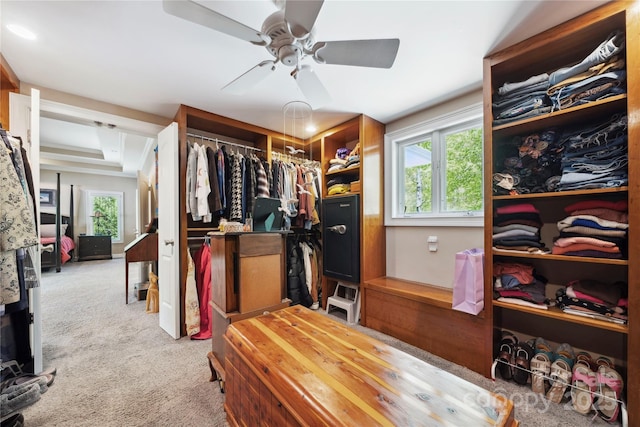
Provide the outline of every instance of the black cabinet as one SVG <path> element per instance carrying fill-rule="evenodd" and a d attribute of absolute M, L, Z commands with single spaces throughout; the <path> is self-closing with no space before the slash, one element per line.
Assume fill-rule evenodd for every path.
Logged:
<path fill-rule="evenodd" d="M 360 237 L 359 194 L 327 198 L 323 200 L 323 275 L 329 277 L 359 284 L 360 278 Z"/>
<path fill-rule="evenodd" d="M 81 235 L 78 239 L 78 261 L 108 259 L 112 259 L 111 240 L 111 236 L 93 236 Z"/>

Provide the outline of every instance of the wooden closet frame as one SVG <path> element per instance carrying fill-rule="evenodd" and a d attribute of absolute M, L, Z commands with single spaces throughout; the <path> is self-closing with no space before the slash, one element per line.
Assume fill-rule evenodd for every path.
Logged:
<path fill-rule="evenodd" d="M 487 56 L 484 60 L 484 120 L 485 168 L 485 315 L 494 321 L 494 333 L 485 340 L 485 354 L 492 355 L 500 338 L 499 328 L 510 328 L 499 319 L 508 315 L 511 321 L 521 318 L 528 319 L 529 324 L 548 325 L 548 333 L 560 337 L 566 328 L 571 336 L 564 336 L 569 344 L 573 340 L 591 345 L 587 350 L 601 349 L 609 340 L 622 350 L 626 403 L 630 426 L 640 425 L 640 318 L 640 199 L 640 1 L 615 1 L 604 5 L 524 41 Z M 492 193 L 493 143 L 494 134 L 504 137 L 524 134 L 555 126 L 561 126 L 578 118 L 585 122 L 625 108 L 625 102 L 628 119 L 628 172 L 629 182 L 626 188 L 629 208 L 628 261 L 611 261 L 595 259 L 590 263 L 571 261 L 559 255 L 522 256 L 521 258 L 543 263 L 562 263 L 557 268 L 568 268 L 579 271 L 592 265 L 618 273 L 626 268 L 629 295 L 628 326 L 622 326 L 584 319 L 558 312 L 543 313 L 539 310 L 508 307 L 493 300 L 493 282 L 492 217 L 495 198 Z M 618 26 L 626 33 L 626 46 L 627 94 L 499 126 L 493 126 L 491 105 L 493 93 L 504 81 L 516 82 L 545 71 L 549 73 L 557 69 L 559 61 L 567 59 L 573 61 L 559 66 L 569 66 L 580 61 L 579 55 L 596 41 Z M 564 196 L 515 197 L 513 202 L 560 204 Z M 572 192 L 564 192 L 567 200 L 599 194 L 598 191 L 580 190 Z M 488 367 L 494 360 L 485 360 Z"/>

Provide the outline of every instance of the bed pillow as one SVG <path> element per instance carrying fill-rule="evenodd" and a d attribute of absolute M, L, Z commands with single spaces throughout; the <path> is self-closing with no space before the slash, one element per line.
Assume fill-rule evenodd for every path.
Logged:
<path fill-rule="evenodd" d="M 56 224 L 41 224 L 41 237 L 46 238 L 52 238 L 56 237 Z M 61 224 L 61 235 L 65 235 L 68 224 Z"/>

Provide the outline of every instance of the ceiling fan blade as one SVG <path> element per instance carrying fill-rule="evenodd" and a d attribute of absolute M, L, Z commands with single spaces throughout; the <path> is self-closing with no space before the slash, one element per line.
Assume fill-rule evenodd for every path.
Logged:
<path fill-rule="evenodd" d="M 399 46 L 399 39 L 373 39 L 371 40 L 355 40 L 341 41 L 319 42 L 315 44 L 312 50 L 314 59 L 320 63 L 357 66 L 381 68 L 390 68 L 393 64 L 395 60 Z"/>
<path fill-rule="evenodd" d="M 254 44 L 264 46 L 270 42 L 270 38 L 266 35 L 258 31 L 193 1 L 189 0 L 163 0 L 163 8 L 166 13 L 207 27 L 237 38 L 248 41 Z"/>
<path fill-rule="evenodd" d="M 314 108 L 319 108 L 327 104 L 331 101 L 331 97 L 311 67 L 307 65 L 304 65 L 295 72 L 294 77 L 299 87 L 304 95 L 312 106 Z"/>
<path fill-rule="evenodd" d="M 285 19 L 293 36 L 299 39 L 305 38 L 311 31 L 323 4 L 323 0 L 287 0 L 285 7 Z"/>
<path fill-rule="evenodd" d="M 266 60 L 255 66 L 222 88 L 222 91 L 238 95 L 241 95 L 262 81 L 276 69 L 274 60 Z"/>

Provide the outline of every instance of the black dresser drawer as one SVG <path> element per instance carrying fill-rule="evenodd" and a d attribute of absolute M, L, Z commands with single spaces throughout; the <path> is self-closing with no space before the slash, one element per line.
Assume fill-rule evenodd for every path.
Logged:
<path fill-rule="evenodd" d="M 88 236 L 79 236 L 78 247 L 78 261 L 108 259 L 112 259 L 111 240 L 111 236 Z"/>

